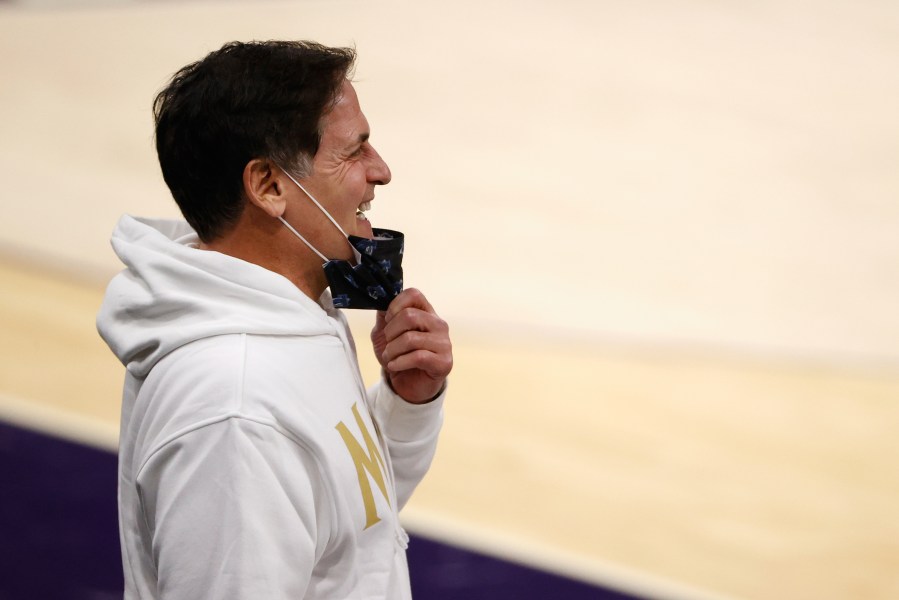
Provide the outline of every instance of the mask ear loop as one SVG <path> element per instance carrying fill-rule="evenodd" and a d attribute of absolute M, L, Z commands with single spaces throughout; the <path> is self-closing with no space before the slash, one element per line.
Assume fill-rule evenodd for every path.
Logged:
<path fill-rule="evenodd" d="M 308 197 L 343 235 L 352 249 L 357 264 L 361 264 L 361 254 L 351 243 L 347 234 L 337 222 L 329 213 L 289 172 L 278 165 L 288 178 L 300 189 L 305 193 Z M 317 254 L 326 262 L 329 260 L 320 253 L 315 248 L 281 217 L 278 218 Z"/>
<path fill-rule="evenodd" d="M 311 250 L 323 260 L 323 266 L 330 260 L 320 252 L 303 236 L 282 217 L 280 216 L 277 218 L 293 233 L 302 241 L 306 244 L 309 249 Z"/>

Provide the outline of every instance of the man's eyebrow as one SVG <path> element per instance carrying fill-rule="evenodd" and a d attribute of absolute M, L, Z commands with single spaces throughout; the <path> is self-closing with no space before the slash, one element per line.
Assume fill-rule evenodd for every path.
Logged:
<path fill-rule="evenodd" d="M 359 134 L 355 139 L 350 139 L 344 147 L 344 151 L 349 152 L 356 152 L 370 137 L 370 132 L 364 132 Z"/>

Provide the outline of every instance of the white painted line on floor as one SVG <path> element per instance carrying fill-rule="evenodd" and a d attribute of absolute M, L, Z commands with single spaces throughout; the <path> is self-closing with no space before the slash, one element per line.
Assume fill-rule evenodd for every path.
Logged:
<path fill-rule="evenodd" d="M 691 587 L 610 562 L 600 561 L 555 548 L 512 534 L 490 530 L 441 514 L 411 507 L 402 511 L 402 522 L 411 532 L 465 549 L 476 551 L 552 573 L 634 595 L 659 600 L 733 600 L 728 597 Z M 112 424 L 30 401 L 0 391 L 0 421 L 110 452 L 118 452 L 118 427 Z"/>
<path fill-rule="evenodd" d="M 96 419 L 91 418 L 75 413 L 45 406 L 33 401 L 29 401 L 0 391 L 0 420 L 11 424 L 107 451 L 118 452 L 118 426 Z"/>
<path fill-rule="evenodd" d="M 534 568 L 636 596 L 658 600 L 735 600 L 731 597 L 703 590 L 607 561 L 601 561 L 556 548 L 552 548 L 521 536 L 487 529 L 441 514 L 410 507 L 403 510 L 401 517 L 402 524 L 413 533 L 462 548 L 487 554 L 501 559 L 526 565 Z"/>

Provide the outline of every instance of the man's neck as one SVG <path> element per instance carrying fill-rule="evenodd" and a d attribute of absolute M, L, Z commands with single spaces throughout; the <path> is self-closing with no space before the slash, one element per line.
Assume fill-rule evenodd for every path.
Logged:
<path fill-rule="evenodd" d="M 306 295 L 317 302 L 328 285 L 322 266 L 320 258 L 303 246 L 298 245 L 290 232 L 276 221 L 272 224 L 271 219 L 260 220 L 249 210 L 242 215 L 237 224 L 224 234 L 209 243 L 200 242 L 200 249 L 219 252 L 259 266 L 284 276 Z"/>

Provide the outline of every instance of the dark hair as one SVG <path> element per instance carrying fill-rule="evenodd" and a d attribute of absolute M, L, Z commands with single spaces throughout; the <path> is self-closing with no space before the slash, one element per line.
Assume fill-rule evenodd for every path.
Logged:
<path fill-rule="evenodd" d="M 320 121 L 336 100 L 342 83 L 350 74 L 356 54 L 351 48 L 332 48 L 308 41 L 268 41 L 247 43 L 233 42 L 178 71 L 154 101 L 156 147 L 164 179 L 185 218 L 204 242 L 212 241 L 234 224 L 241 214 L 245 203 L 242 179 L 244 167 L 253 158 L 268 158 L 300 177 L 306 175 L 321 140 Z"/>

